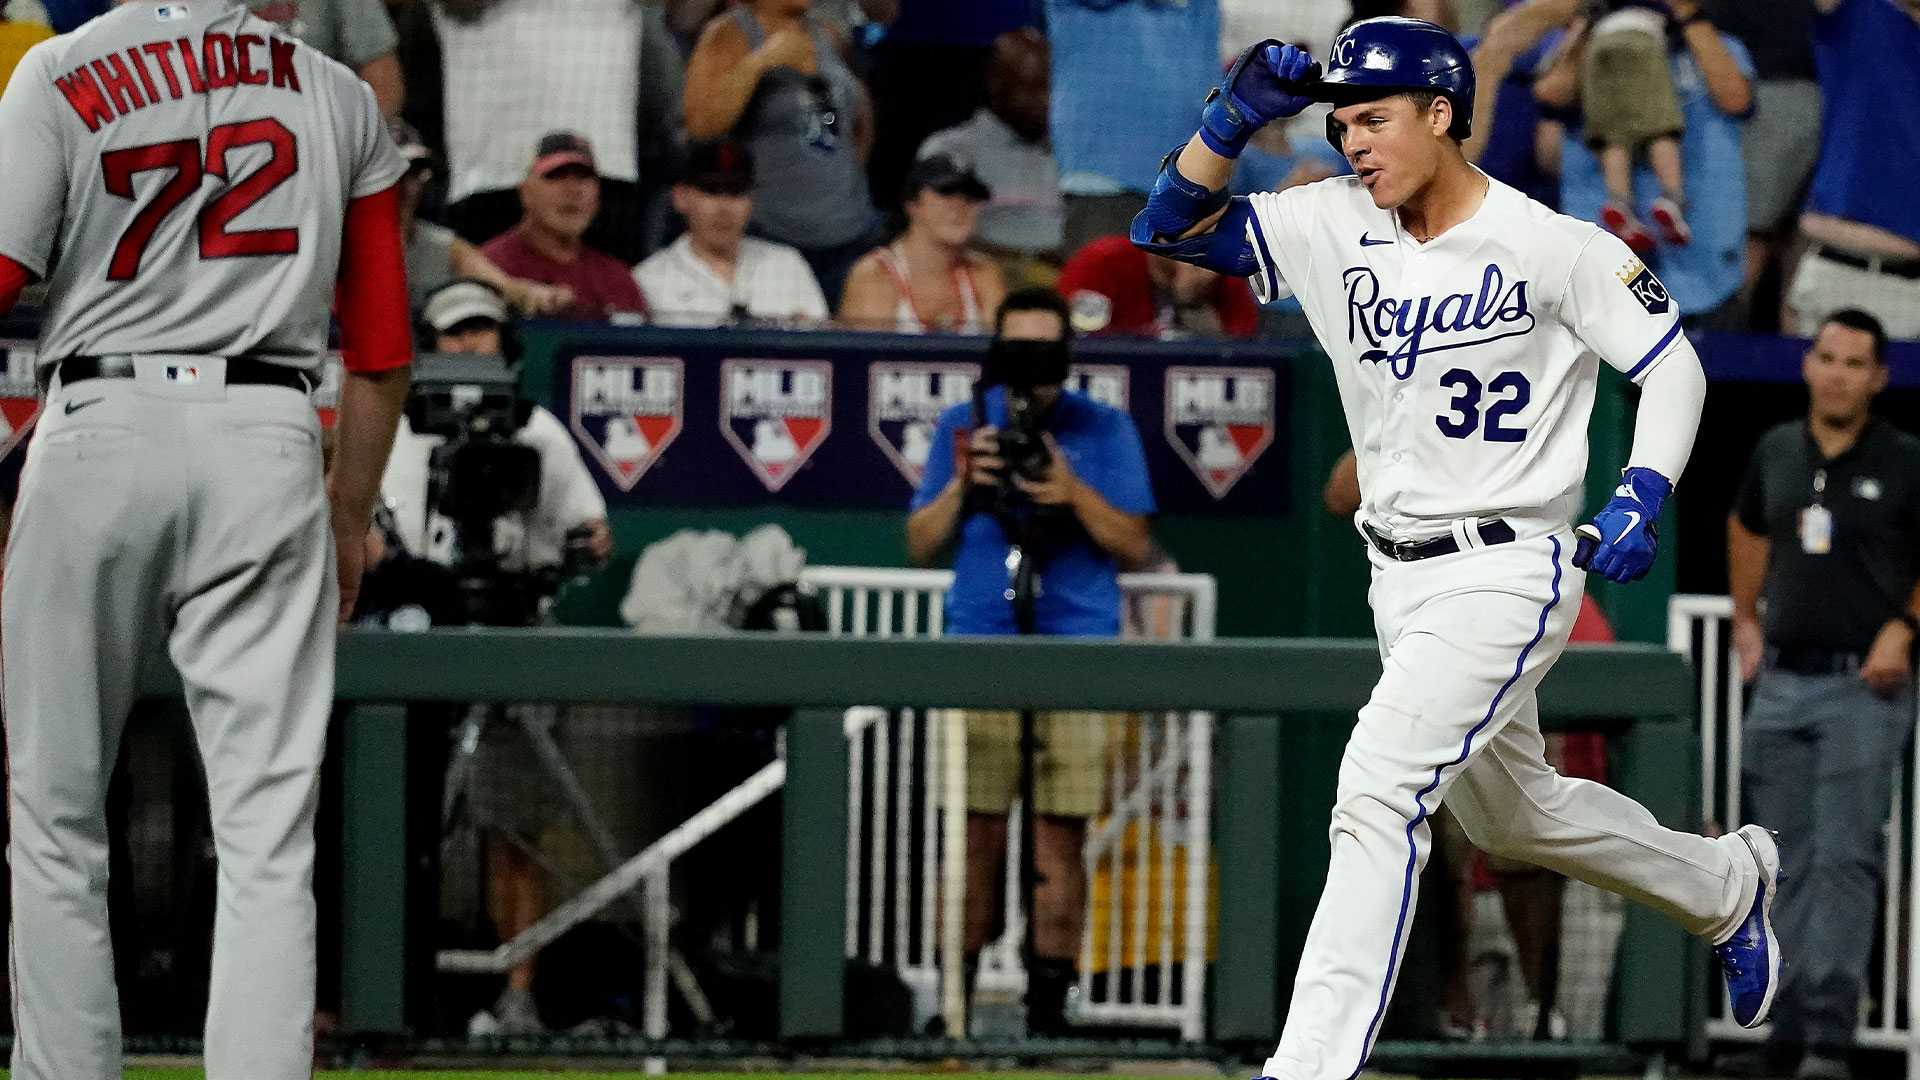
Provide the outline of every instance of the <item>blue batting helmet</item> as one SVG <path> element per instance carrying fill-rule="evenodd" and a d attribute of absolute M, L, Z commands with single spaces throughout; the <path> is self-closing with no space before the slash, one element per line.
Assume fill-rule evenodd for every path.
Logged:
<path fill-rule="evenodd" d="M 1448 134 L 1463 141 L 1470 135 L 1475 89 L 1475 80 L 1470 56 L 1457 39 L 1441 26 L 1418 19 L 1390 16 L 1361 20 L 1344 29 L 1332 43 L 1317 98 L 1340 106 L 1411 91 L 1431 91 L 1449 99 L 1454 115 Z M 1341 149 L 1333 123 L 1329 118 L 1329 138 L 1337 150 Z"/>

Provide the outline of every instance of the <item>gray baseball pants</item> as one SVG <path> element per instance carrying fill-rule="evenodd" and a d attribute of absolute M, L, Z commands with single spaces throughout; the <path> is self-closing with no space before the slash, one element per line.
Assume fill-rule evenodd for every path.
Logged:
<path fill-rule="evenodd" d="M 141 358 L 134 377 L 53 384 L 34 432 L 8 545 L 1 613 L 11 823 L 13 1067 L 15 1080 L 104 1080 L 121 1077 L 121 1031 L 108 928 L 106 786 L 143 665 L 163 646 L 181 674 L 207 780 L 219 872 L 205 1055 L 209 1080 L 307 1080 L 311 1072 L 315 982 L 314 809 L 332 690 L 336 580 L 317 419 L 306 394 L 280 386 L 226 386 L 219 358 Z"/>
<path fill-rule="evenodd" d="M 1772 1039 L 1778 1043 L 1841 1052 L 1853 1046 L 1877 918 L 1885 863 L 1884 826 L 1891 810 L 1892 776 L 1916 720 L 1912 691 L 1881 698 L 1854 673 L 1807 675 L 1767 667 L 1759 674 L 1743 725 L 1742 790 L 1747 816 L 1779 831 L 1782 872 L 1772 917 L 1783 948 L 1795 961 L 1784 969 L 1773 1016 Z"/>

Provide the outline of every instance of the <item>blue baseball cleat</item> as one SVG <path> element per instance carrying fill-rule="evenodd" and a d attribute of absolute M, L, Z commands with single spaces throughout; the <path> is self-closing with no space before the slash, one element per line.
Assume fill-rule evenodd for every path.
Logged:
<path fill-rule="evenodd" d="M 1758 868 L 1757 888 L 1748 914 L 1729 939 L 1713 947 L 1724 973 L 1733 1019 L 1744 1028 L 1755 1028 L 1767 1020 L 1779 981 L 1781 962 L 1779 944 L 1770 921 L 1770 911 L 1777 890 L 1779 875 L 1779 853 L 1773 834 L 1758 825 L 1747 825 L 1733 833 L 1750 853 Z"/>

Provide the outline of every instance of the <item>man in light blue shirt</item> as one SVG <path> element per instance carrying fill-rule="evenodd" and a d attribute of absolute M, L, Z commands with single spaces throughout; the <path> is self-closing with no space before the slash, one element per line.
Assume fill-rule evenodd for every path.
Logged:
<path fill-rule="evenodd" d="M 1125 233 L 1155 180 L 1159 159 L 1192 135 L 1193 86 L 1211 86 L 1220 77 L 1218 0 L 1046 0 L 1047 33 L 1053 49 L 1052 136 L 1066 203 L 1065 251 L 1069 255 L 1099 236 Z"/>
<path fill-rule="evenodd" d="M 1743 280 L 1747 209 L 1742 127 L 1752 105 L 1753 64 L 1746 47 L 1695 12 L 1685 22 L 1676 17 L 1683 45 L 1670 54 L 1670 69 L 1685 125 L 1681 146 L 1687 189 L 1702 194 L 1686 207 L 1693 238 L 1687 245 L 1661 244 L 1650 261 L 1693 329 L 1744 330 L 1747 318 L 1738 297 Z M 1571 216 L 1597 221 L 1607 196 L 1598 161 L 1579 131 L 1570 130 L 1562 145 L 1561 208 Z M 1633 185 L 1634 209 L 1645 218 L 1661 190 L 1650 169 L 1643 165 L 1635 169 Z"/>

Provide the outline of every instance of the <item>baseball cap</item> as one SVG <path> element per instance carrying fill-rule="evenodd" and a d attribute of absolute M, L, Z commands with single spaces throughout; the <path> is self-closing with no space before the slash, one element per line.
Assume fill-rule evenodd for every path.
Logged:
<path fill-rule="evenodd" d="M 486 284 L 472 280 L 458 280 L 441 287 L 430 295 L 423 308 L 422 319 L 437 332 L 443 333 L 469 320 L 484 319 L 501 324 L 508 322 L 508 311 L 504 300 L 498 292 Z"/>
<path fill-rule="evenodd" d="M 934 154 L 916 160 L 908 173 L 902 198 L 912 199 L 924 190 L 930 189 L 945 195 L 962 195 L 981 202 L 991 199 L 991 190 L 973 169 L 971 165 L 946 154 Z"/>
<path fill-rule="evenodd" d="M 559 168 L 571 165 L 583 166 L 597 175 L 597 168 L 591 143 L 582 135 L 569 130 L 556 130 L 543 135 L 537 144 L 529 174 L 545 178 Z"/>
<path fill-rule="evenodd" d="M 695 143 L 689 147 L 682 182 L 711 194 L 739 195 L 751 192 L 754 180 L 754 160 L 749 150 L 737 141 L 723 139 L 709 142 Z"/>

